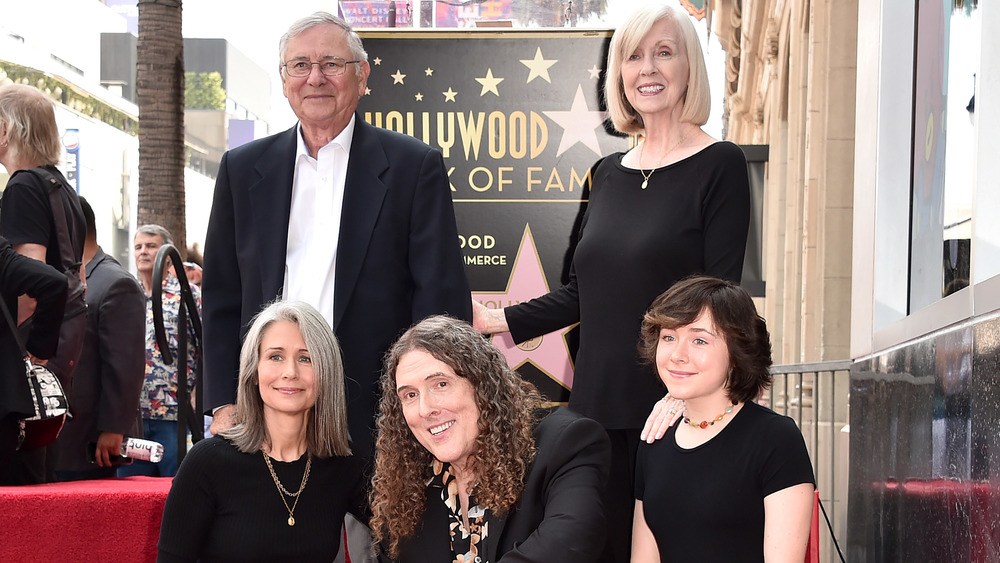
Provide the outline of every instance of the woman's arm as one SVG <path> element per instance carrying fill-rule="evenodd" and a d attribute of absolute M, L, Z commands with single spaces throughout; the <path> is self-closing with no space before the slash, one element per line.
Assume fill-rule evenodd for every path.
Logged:
<path fill-rule="evenodd" d="M 46 248 L 44 245 L 31 243 L 21 243 L 13 246 L 14 251 L 21 255 L 38 261 L 44 264 L 46 260 Z M 18 300 L 18 308 L 17 323 L 20 325 L 34 314 L 37 304 L 36 299 L 31 296 L 26 294 L 21 294 Z"/>
<path fill-rule="evenodd" d="M 716 169 L 712 170 L 710 184 L 703 204 L 704 262 L 705 274 L 736 282 L 741 280 L 751 214 L 751 200 L 746 161 L 741 149 L 725 142 L 722 146 L 730 150 L 725 159 L 719 162 Z"/>
<path fill-rule="evenodd" d="M 632 532 L 631 563 L 660 563 L 659 554 L 656 541 L 644 518 L 643 501 L 637 499 L 635 503 Z"/>
<path fill-rule="evenodd" d="M 804 560 L 809 536 L 814 500 L 814 487 L 812 483 L 802 483 L 774 492 L 764 498 L 765 521 L 764 530 L 764 554 L 766 563 L 781 563 L 790 562 L 799 563 Z"/>
<path fill-rule="evenodd" d="M 473 315 L 473 327 L 479 332 L 483 334 L 496 334 L 508 332 L 509 331 L 504 308 L 495 309 L 487 307 L 474 298 L 472 299 Z"/>

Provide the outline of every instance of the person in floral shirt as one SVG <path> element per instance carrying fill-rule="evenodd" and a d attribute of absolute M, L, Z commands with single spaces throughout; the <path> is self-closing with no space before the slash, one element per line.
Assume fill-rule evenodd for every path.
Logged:
<path fill-rule="evenodd" d="M 173 244 L 172 235 L 160 225 L 150 224 L 138 227 L 134 242 L 134 254 L 139 280 L 146 295 L 146 357 L 145 376 L 140 399 L 140 409 L 143 421 L 144 438 L 158 442 L 164 446 L 163 459 L 157 463 L 135 461 L 132 465 L 119 467 L 118 475 L 174 476 L 178 465 L 177 435 L 178 427 L 177 376 L 178 361 L 168 366 L 157 346 L 153 317 L 152 291 L 154 262 L 159 248 L 164 244 Z M 180 282 L 169 268 L 162 279 L 162 295 L 163 319 L 172 354 L 176 357 L 178 344 L 178 316 L 181 299 Z M 195 337 L 190 321 L 188 321 L 187 380 L 189 393 L 193 390 L 197 358 Z M 196 286 L 190 286 L 200 315 L 201 310 L 201 292 Z"/>

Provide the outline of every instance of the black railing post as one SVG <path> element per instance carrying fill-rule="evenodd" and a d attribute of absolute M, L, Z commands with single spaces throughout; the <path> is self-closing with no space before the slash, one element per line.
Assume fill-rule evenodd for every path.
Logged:
<path fill-rule="evenodd" d="M 153 280 L 162 280 L 166 261 L 170 260 L 181 289 L 181 299 L 178 312 L 178 355 L 179 363 L 177 369 L 178 433 L 178 463 L 183 460 L 186 453 L 187 431 L 191 432 L 194 444 L 204 438 L 204 427 L 202 413 L 202 364 L 201 360 L 202 328 L 197 305 L 183 266 L 183 262 L 177 249 L 172 244 L 164 244 L 159 249 L 154 263 Z M 153 317 L 157 346 L 165 363 L 170 366 L 175 359 L 170 347 L 164 324 L 162 304 L 162 282 L 153 284 L 152 290 L 153 308 Z M 197 412 L 192 407 L 187 386 L 188 376 L 187 353 L 189 344 L 195 345 L 197 360 L 194 378 L 194 391 Z M 193 312 L 190 316 L 190 324 L 195 336 L 195 343 L 188 342 L 188 320 L 189 312 Z"/>

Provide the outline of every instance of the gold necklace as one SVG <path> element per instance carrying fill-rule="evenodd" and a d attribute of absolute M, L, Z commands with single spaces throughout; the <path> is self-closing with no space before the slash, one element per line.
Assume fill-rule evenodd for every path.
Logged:
<path fill-rule="evenodd" d="M 305 487 L 310 473 L 311 465 L 311 453 L 308 454 L 305 469 L 299 489 L 295 493 L 291 493 L 286 490 L 280 482 L 275 472 L 267 454 L 261 449 L 267 467 L 278 490 L 284 505 L 289 514 L 287 522 L 289 526 L 295 526 L 295 521 L 293 515 L 301 494 Z M 296 498 L 293 504 L 289 509 L 285 495 Z"/>
<path fill-rule="evenodd" d="M 678 147 L 685 139 L 688 133 L 685 133 L 668 151 L 661 156 L 661 158 L 657 163 L 655 167 L 651 168 L 648 174 L 641 168 L 641 161 L 644 154 L 645 141 L 644 139 L 643 144 L 640 150 L 640 155 L 639 170 L 644 179 L 641 185 L 641 189 L 645 190 L 647 188 L 649 179 L 653 173 L 660 165 L 667 156 Z"/>

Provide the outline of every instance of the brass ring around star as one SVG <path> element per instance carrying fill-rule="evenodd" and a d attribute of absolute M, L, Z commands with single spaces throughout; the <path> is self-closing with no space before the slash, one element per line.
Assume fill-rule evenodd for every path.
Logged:
<path fill-rule="evenodd" d="M 536 337 L 517 344 L 518 348 L 524 351 L 529 352 L 533 351 L 538 348 L 541 344 L 543 337 Z"/>

